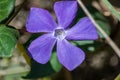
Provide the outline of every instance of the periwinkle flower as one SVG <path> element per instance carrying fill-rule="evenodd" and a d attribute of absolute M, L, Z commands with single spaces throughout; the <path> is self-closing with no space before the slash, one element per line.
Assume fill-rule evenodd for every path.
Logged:
<path fill-rule="evenodd" d="M 26 27 L 28 32 L 34 33 L 45 32 L 45 34 L 44 34 L 33 41 L 30 45 L 28 49 L 33 59 L 38 62 L 42 64 L 44 64 L 48 62 L 50 58 L 52 51 L 53 48 L 56 42 L 57 42 L 57 54 L 59 62 L 64 65 L 67 69 L 71 71 L 81 64 L 84 60 L 85 59 L 85 55 L 83 51 L 79 48 L 69 43 L 68 40 L 94 40 L 98 38 L 98 36 L 96 30 L 94 26 L 88 17 L 86 17 L 82 18 L 79 22 L 70 29 L 67 27 L 70 25 L 74 18 L 76 14 L 77 10 L 77 2 L 75 1 L 58 1 L 60 2 L 56 2 L 54 6 L 54 10 L 56 14 L 58 22 L 58 25 L 52 17 L 50 13 L 46 10 L 39 8 L 32 7 L 30 11 L 29 18 L 28 16 Z"/>

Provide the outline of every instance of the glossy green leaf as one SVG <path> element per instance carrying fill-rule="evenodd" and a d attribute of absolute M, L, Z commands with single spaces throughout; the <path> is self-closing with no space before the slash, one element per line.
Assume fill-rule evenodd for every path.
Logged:
<path fill-rule="evenodd" d="M 13 29 L 9 28 L 4 25 L 0 25 L 0 57 L 10 57 L 11 56 L 14 49 L 16 45 L 17 41 L 15 34 L 13 33 Z"/>
<path fill-rule="evenodd" d="M 20 35 L 19 32 L 19 31 L 11 26 L 7 26 L 10 28 L 7 29 L 11 29 L 10 30 L 14 35 L 17 39 Z"/>
<path fill-rule="evenodd" d="M 53 52 L 50 60 L 51 65 L 53 69 L 57 72 L 61 70 L 62 66 L 59 62 L 57 56 L 56 52 Z"/>
<path fill-rule="evenodd" d="M 14 7 L 15 0 L 0 0 L 0 22 L 7 18 L 8 18 L 8 17 L 12 11 Z"/>

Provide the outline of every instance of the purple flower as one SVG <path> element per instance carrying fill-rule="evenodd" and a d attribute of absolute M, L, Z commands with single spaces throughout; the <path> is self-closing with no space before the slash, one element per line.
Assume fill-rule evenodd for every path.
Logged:
<path fill-rule="evenodd" d="M 26 26 L 28 32 L 35 33 L 43 32 L 47 33 L 39 37 L 31 43 L 28 49 L 33 59 L 38 62 L 44 64 L 48 62 L 50 58 L 52 51 L 53 48 L 56 42 L 57 42 L 57 54 L 59 62 L 64 65 L 67 69 L 71 71 L 81 64 L 84 60 L 85 59 L 85 55 L 83 51 L 77 47 L 69 43 L 68 40 L 94 40 L 98 38 L 98 36 L 96 30 L 94 26 L 88 17 L 83 18 L 75 25 L 70 29 L 68 27 L 71 23 L 76 14 L 77 10 L 77 2 L 75 1 L 58 1 L 60 2 L 56 2 L 54 6 L 54 10 L 56 14 L 58 22 L 58 25 L 52 17 L 50 13 L 46 10 L 38 8 L 31 8 L 29 17 L 28 18 Z"/>

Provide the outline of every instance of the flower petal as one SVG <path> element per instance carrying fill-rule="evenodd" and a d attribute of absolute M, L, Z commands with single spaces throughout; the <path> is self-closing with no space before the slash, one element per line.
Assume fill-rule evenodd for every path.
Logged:
<path fill-rule="evenodd" d="M 66 40 L 65 39 L 63 40 L 58 40 L 57 45 L 57 52 L 58 58 L 61 64 L 63 64 L 67 69 L 71 71 L 72 70 L 76 68 L 78 66 L 84 61 L 85 57 L 85 55 L 83 51 L 75 46 L 71 44 Z"/>
<path fill-rule="evenodd" d="M 40 8 L 36 8 L 32 7 L 30 11 L 30 13 L 28 17 L 26 26 L 27 30 L 28 31 L 33 33 L 42 32 L 50 32 L 51 31 L 57 26 L 56 23 L 53 19 L 53 18 L 49 12 L 45 10 Z"/>
<path fill-rule="evenodd" d="M 62 27 L 65 28 L 69 26 L 75 16 L 75 15 L 77 11 L 77 2 L 75 1 L 58 1 L 60 2 L 56 2 L 54 6 L 54 10 L 56 14 L 58 21 L 58 27 Z"/>
<path fill-rule="evenodd" d="M 94 40 L 98 38 L 98 35 L 95 27 L 88 17 L 84 17 L 86 18 L 82 18 L 77 24 L 67 31 L 67 37 L 66 38 L 70 40 Z"/>
<path fill-rule="evenodd" d="M 52 51 L 53 48 L 56 41 L 56 39 L 51 36 L 53 35 L 49 34 L 45 34 L 41 36 L 35 40 L 31 43 L 28 49 L 30 53 L 30 54 L 34 60 L 38 62 L 43 64 L 47 63 L 50 58 Z"/>

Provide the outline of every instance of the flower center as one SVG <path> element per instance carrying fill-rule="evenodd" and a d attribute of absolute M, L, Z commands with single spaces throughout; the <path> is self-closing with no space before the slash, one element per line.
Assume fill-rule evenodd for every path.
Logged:
<path fill-rule="evenodd" d="M 54 37 L 55 35 L 56 39 L 60 40 L 63 40 L 66 36 L 65 30 L 63 29 L 55 29 L 54 33 Z"/>

